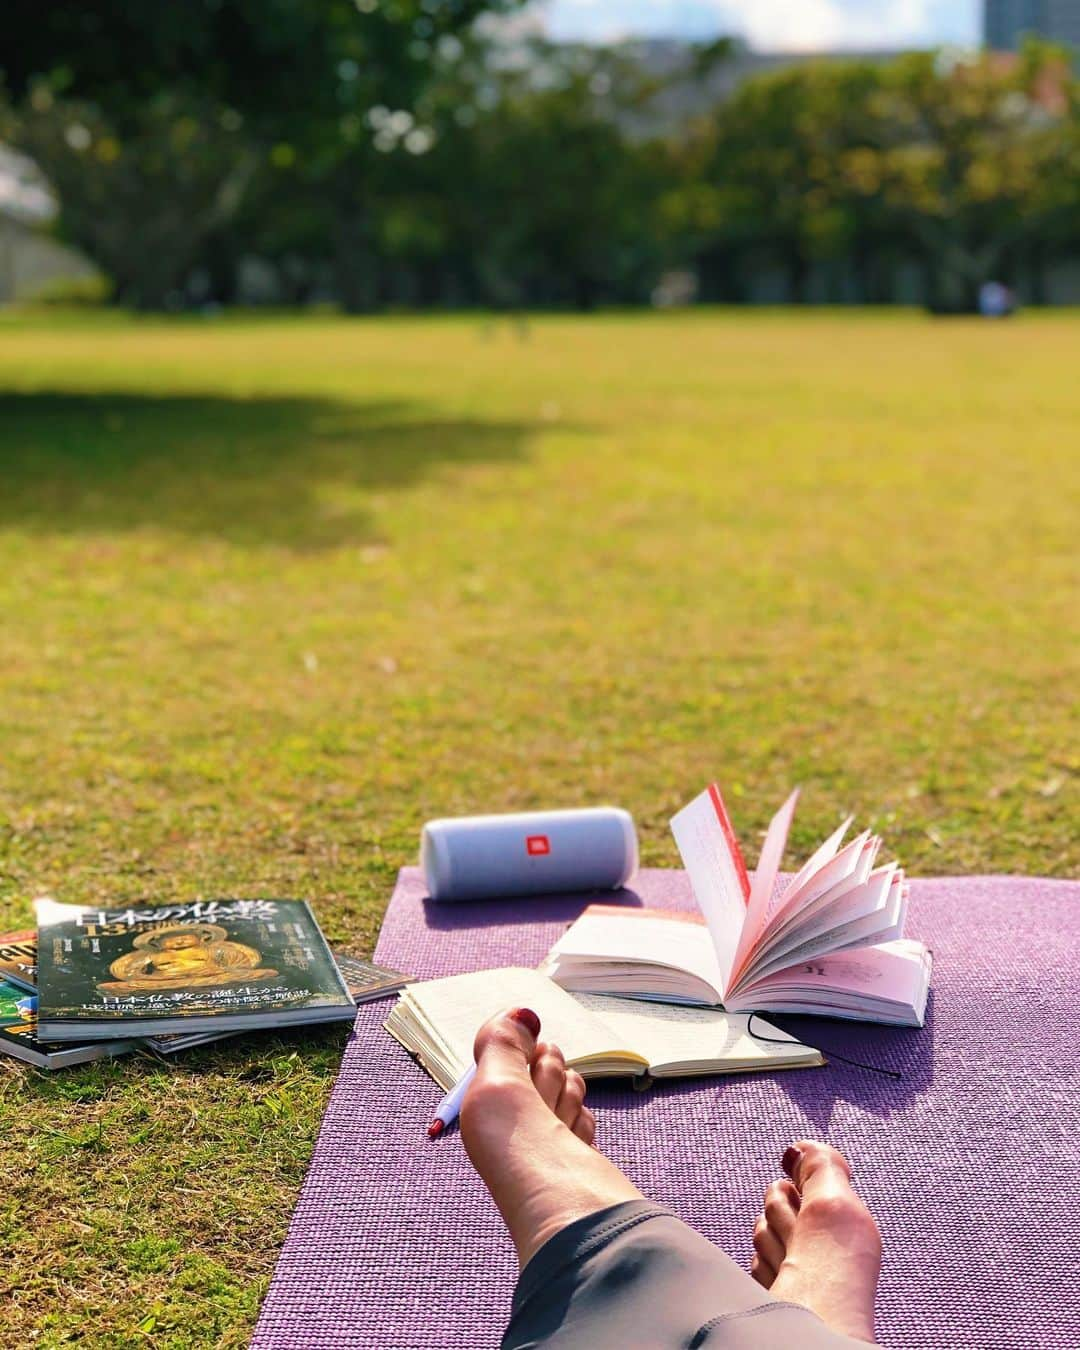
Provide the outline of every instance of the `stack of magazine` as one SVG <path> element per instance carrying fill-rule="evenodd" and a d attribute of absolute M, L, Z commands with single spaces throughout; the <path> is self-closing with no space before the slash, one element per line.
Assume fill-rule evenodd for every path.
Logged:
<path fill-rule="evenodd" d="M 343 954 L 333 955 L 306 901 L 286 899 L 222 899 L 151 907 L 97 908 L 40 900 L 36 904 L 37 929 L 0 936 L 0 1052 L 50 1070 L 144 1047 L 165 1055 L 246 1031 L 353 1019 L 356 1004 L 400 990 L 410 977 Z"/>

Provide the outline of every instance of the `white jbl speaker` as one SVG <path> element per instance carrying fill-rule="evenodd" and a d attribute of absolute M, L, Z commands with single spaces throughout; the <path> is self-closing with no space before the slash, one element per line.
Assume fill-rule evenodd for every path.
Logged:
<path fill-rule="evenodd" d="M 637 871 L 638 849 L 634 823 L 625 809 L 606 807 L 441 819 L 424 824 L 421 839 L 421 862 L 430 896 L 439 902 L 619 888 Z"/>

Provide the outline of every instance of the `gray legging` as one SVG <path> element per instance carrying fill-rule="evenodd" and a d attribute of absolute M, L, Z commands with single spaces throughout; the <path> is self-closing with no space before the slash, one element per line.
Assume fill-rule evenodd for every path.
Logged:
<path fill-rule="evenodd" d="M 867 1343 L 836 1333 L 807 1308 L 774 1298 L 718 1248 L 661 1207 L 644 1200 L 617 1204 L 570 1224 L 542 1247 L 523 1270 L 514 1294 L 510 1324 L 502 1340 L 502 1350 L 737 1350 L 867 1350 Z"/>

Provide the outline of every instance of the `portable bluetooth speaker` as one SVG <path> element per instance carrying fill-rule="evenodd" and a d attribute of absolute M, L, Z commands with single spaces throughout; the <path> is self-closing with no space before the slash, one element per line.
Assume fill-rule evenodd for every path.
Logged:
<path fill-rule="evenodd" d="M 637 868 L 638 851 L 634 822 L 625 810 L 609 806 L 593 808 L 441 819 L 424 824 L 421 839 L 421 862 L 430 896 L 438 902 L 610 889 L 623 885 Z"/>

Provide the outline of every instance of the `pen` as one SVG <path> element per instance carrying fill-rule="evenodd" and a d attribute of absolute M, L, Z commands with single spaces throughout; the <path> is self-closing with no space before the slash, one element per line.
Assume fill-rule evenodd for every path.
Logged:
<path fill-rule="evenodd" d="M 433 1139 L 439 1136 L 458 1116 L 463 1098 L 475 1075 L 477 1065 L 473 1064 L 443 1098 L 437 1109 L 435 1117 L 427 1129 L 428 1137 Z"/>

